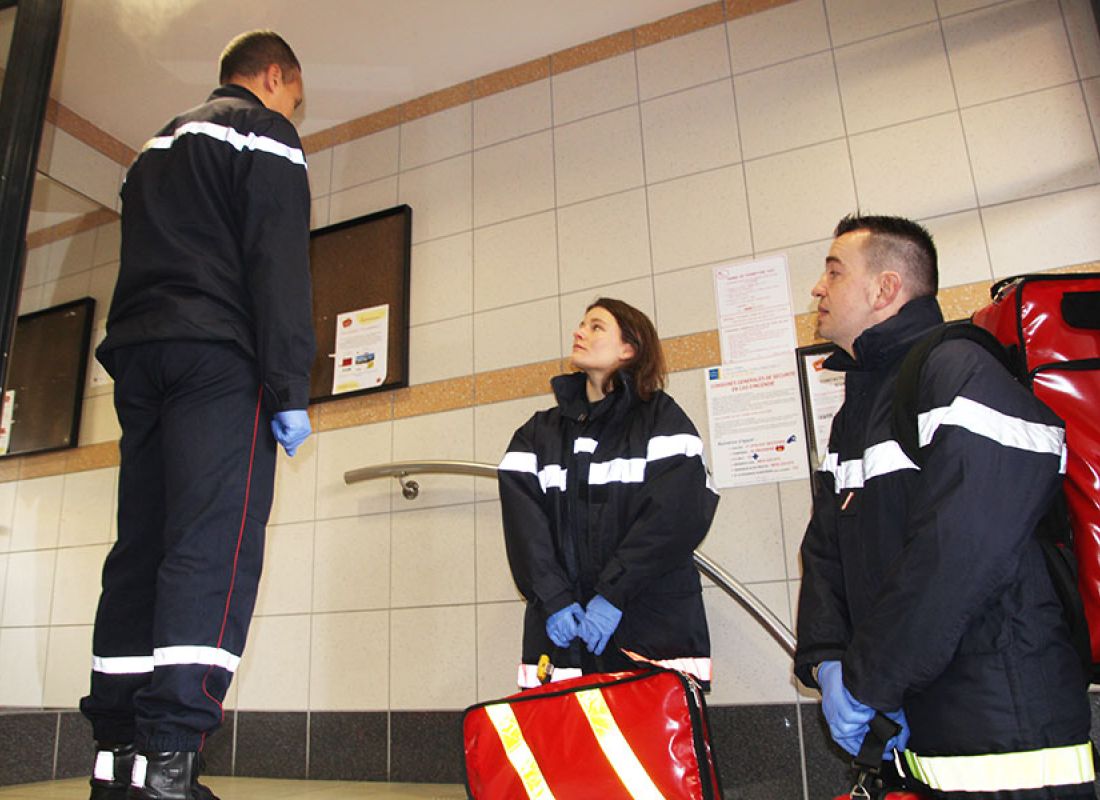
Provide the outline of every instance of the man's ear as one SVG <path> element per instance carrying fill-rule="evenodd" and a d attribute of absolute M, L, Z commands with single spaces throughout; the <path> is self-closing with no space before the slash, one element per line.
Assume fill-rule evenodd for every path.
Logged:
<path fill-rule="evenodd" d="M 275 91 L 279 84 L 284 83 L 284 78 L 281 68 L 278 64 L 272 63 L 266 67 L 263 73 L 263 85 L 265 90 L 270 93 Z"/>
<path fill-rule="evenodd" d="M 890 306 L 900 297 L 902 290 L 902 278 L 898 272 L 885 270 L 878 275 L 878 291 L 874 303 L 874 310 L 880 310 Z"/>

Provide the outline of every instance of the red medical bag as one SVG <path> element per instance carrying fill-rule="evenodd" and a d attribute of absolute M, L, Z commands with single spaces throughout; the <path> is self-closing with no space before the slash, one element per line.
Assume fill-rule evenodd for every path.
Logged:
<path fill-rule="evenodd" d="M 1073 534 L 1078 570 L 1078 585 L 1089 629 L 1094 667 L 1100 663 L 1100 272 L 1051 275 L 1028 275 L 999 282 L 992 287 L 993 302 L 975 313 L 971 321 L 993 333 L 1012 353 L 1017 362 L 1017 372 L 1026 379 L 1034 393 L 1065 422 L 1067 453 L 1065 492 Z"/>
<path fill-rule="evenodd" d="M 560 800 L 625 800 L 648 797 L 690 800 L 721 800 L 722 794 L 709 740 L 709 731 L 702 694 L 691 678 L 670 669 L 592 674 L 536 687 L 502 699 L 477 704 L 466 709 L 463 720 L 467 793 L 476 800 L 552 796 Z"/>

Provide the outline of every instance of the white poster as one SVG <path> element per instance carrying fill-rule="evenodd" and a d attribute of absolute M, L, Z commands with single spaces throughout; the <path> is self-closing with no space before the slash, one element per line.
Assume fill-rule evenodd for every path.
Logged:
<path fill-rule="evenodd" d="M 724 488 L 807 478 L 807 460 L 799 382 L 793 351 L 780 356 L 705 369 L 706 391 L 710 425 L 713 476 L 717 487 Z"/>
<path fill-rule="evenodd" d="M 339 394 L 381 386 L 386 379 L 389 317 L 389 305 L 385 304 L 338 314 L 336 320 L 335 353 L 332 394 Z"/>
<path fill-rule="evenodd" d="M 792 353 L 796 345 L 796 336 L 791 306 L 786 255 L 783 254 L 751 262 L 718 266 L 714 270 L 714 279 L 722 363 L 728 364 Z"/>

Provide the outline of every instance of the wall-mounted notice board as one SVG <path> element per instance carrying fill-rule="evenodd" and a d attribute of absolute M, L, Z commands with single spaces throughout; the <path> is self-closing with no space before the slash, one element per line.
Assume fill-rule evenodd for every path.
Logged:
<path fill-rule="evenodd" d="M 20 316 L 16 323 L 3 400 L 0 430 L 0 455 L 17 455 L 76 447 L 78 442 L 86 370 L 90 354 L 90 344 L 95 302 L 93 298 L 85 298 Z"/>
<path fill-rule="evenodd" d="M 408 386 L 410 267 L 412 210 L 406 204 L 313 231 L 310 248 L 313 297 L 313 317 L 318 353 L 312 369 L 310 399 L 313 403 L 366 393 Z"/>

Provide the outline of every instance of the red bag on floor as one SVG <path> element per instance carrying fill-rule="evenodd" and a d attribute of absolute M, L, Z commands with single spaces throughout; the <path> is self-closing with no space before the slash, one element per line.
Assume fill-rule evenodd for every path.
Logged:
<path fill-rule="evenodd" d="M 626 800 L 649 797 L 689 800 L 721 800 L 722 794 L 712 752 L 702 693 L 690 678 L 673 670 L 655 669 L 615 673 L 600 673 L 552 683 L 467 708 L 463 718 L 467 793 L 474 800 L 535 797 L 549 790 L 557 800 Z"/>

